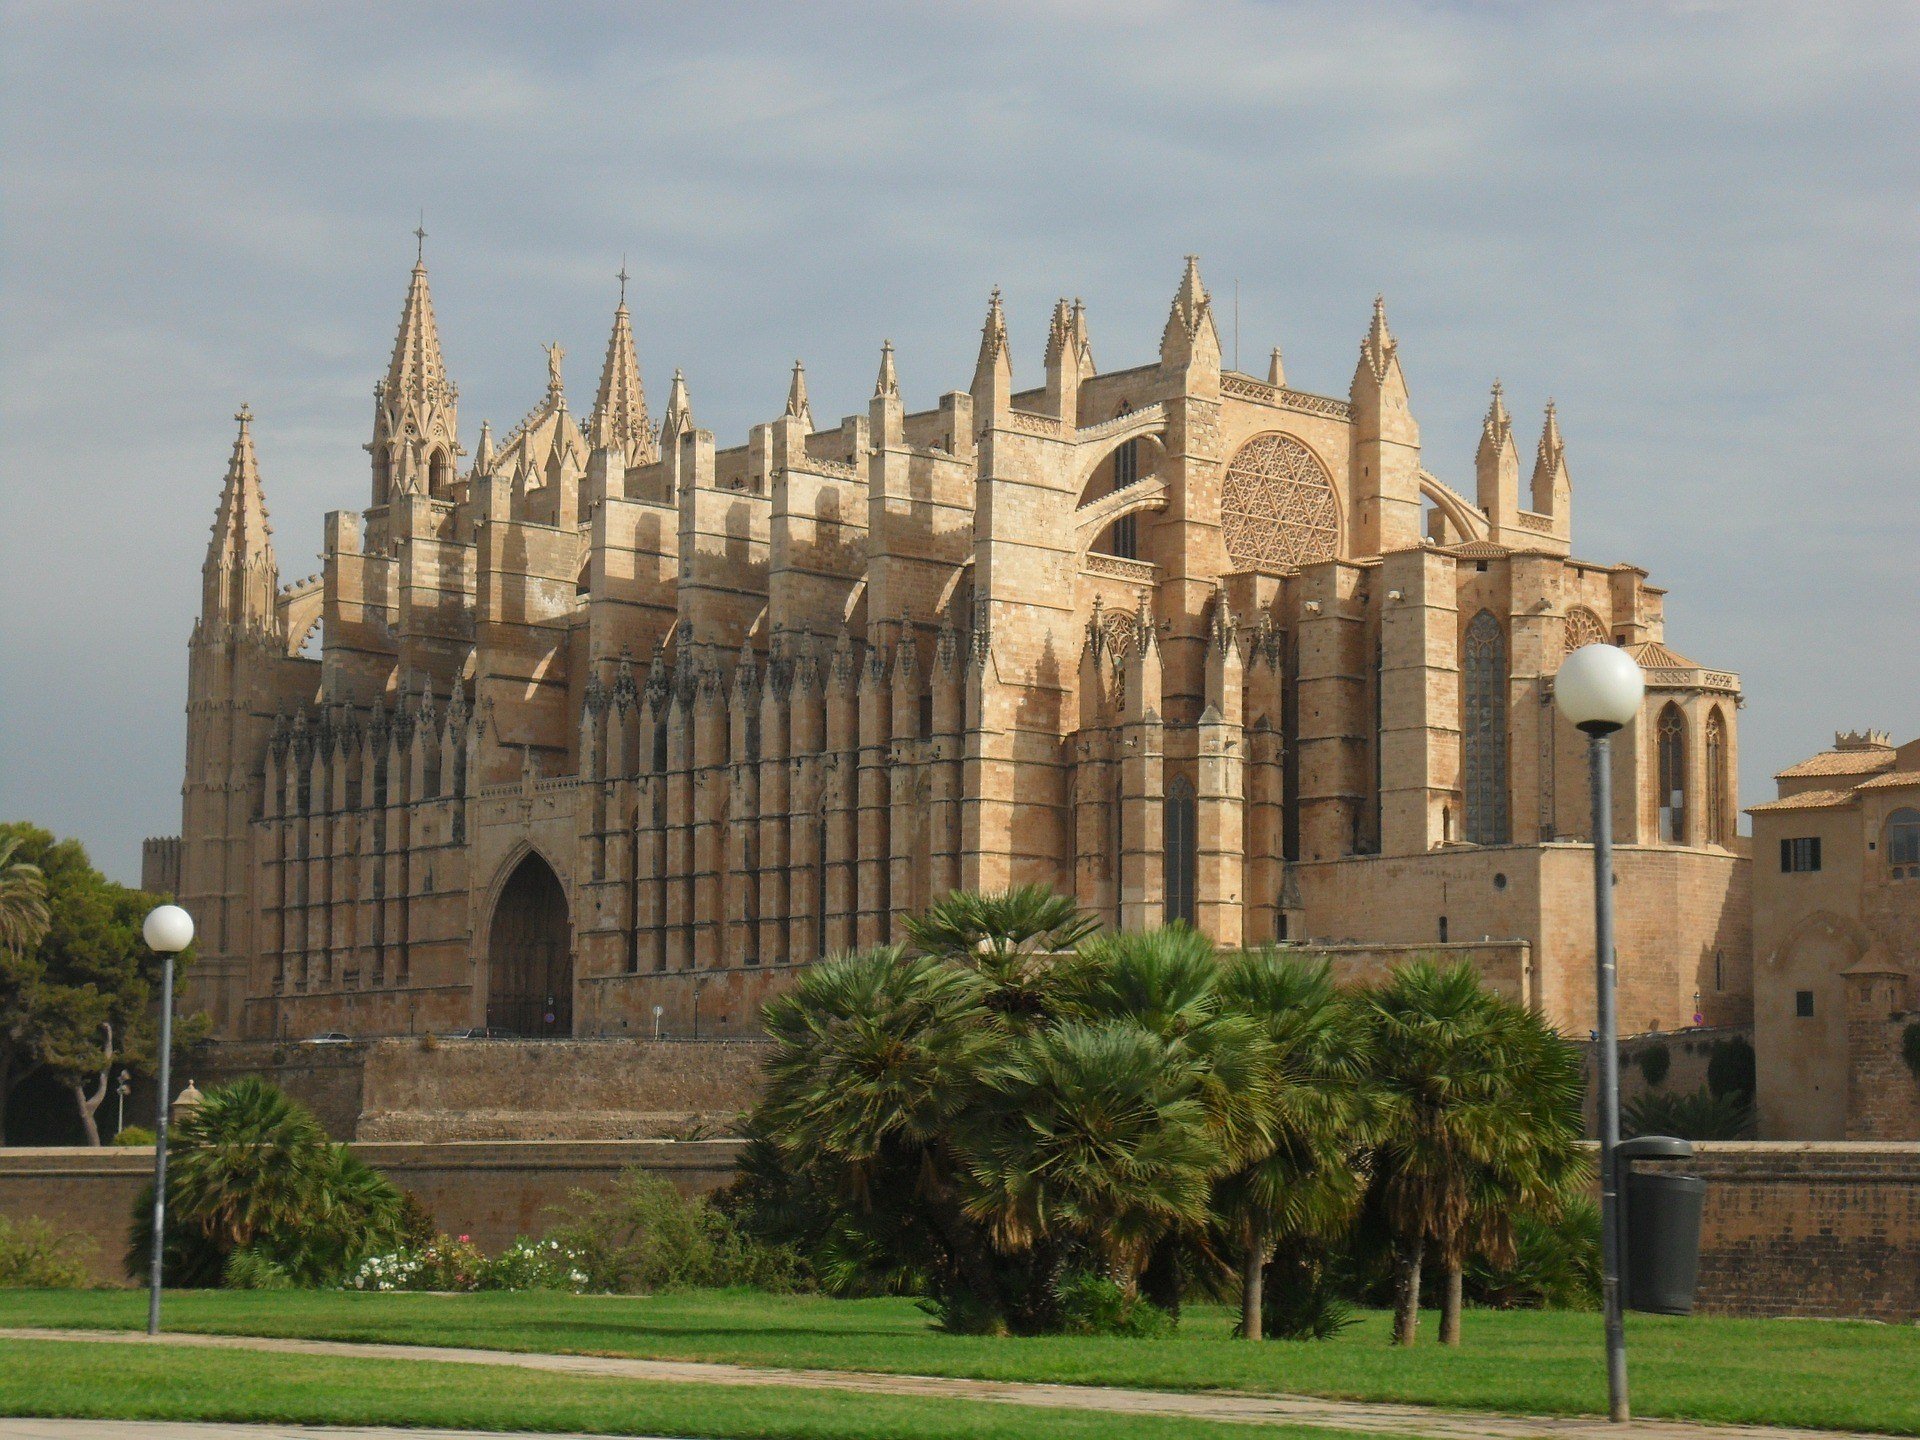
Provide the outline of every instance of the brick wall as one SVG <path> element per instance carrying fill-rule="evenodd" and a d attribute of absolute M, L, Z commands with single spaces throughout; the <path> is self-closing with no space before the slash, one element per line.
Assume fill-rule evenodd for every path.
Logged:
<path fill-rule="evenodd" d="M 1748 1142 L 1701 1142 L 1693 1159 L 1652 1166 L 1702 1176 L 1708 1184 L 1703 1225 L 1699 1302 L 1702 1313 L 1920 1321 L 1920 1143 Z"/>
<path fill-rule="evenodd" d="M 520 1142 L 374 1143 L 355 1145 L 355 1153 L 423 1201 L 447 1234 L 466 1234 L 485 1251 L 497 1251 L 518 1235 L 538 1235 L 546 1226 L 545 1212 L 577 1189 L 608 1189 L 624 1170 L 636 1167 L 669 1177 L 684 1193 L 704 1193 L 729 1181 L 740 1143 L 735 1141 Z M 10 1219 L 43 1218 L 63 1232 L 80 1234 L 94 1243 L 93 1272 L 100 1284 L 126 1283 L 122 1264 L 133 1205 L 153 1169 L 152 1147 L 50 1148 L 0 1149 L 0 1214 Z"/>
<path fill-rule="evenodd" d="M 248 1074 L 263 1075 L 313 1110 L 335 1139 L 413 1141 L 545 1140 L 623 1140 L 734 1132 L 736 1115 L 752 1105 L 767 1044 L 764 1040 L 461 1041 L 398 1038 L 334 1046 L 249 1042 L 208 1045 L 182 1071 L 203 1089 Z"/>

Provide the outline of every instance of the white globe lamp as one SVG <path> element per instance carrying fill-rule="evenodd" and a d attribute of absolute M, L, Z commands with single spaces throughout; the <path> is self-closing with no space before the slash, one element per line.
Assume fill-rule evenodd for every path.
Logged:
<path fill-rule="evenodd" d="M 157 953 L 176 954 L 187 948 L 193 940 L 195 931 L 194 922 L 188 912 L 177 905 L 164 904 L 154 908 L 144 920 L 142 933 L 147 945 Z"/>
<path fill-rule="evenodd" d="M 1617 961 L 1614 944 L 1612 826 L 1611 737 L 1638 716 L 1646 686 L 1640 666 L 1624 649 L 1603 642 L 1581 646 L 1565 658 L 1553 682 L 1557 708 L 1589 738 L 1595 902 L 1596 978 L 1596 1044 L 1599 1075 L 1598 1096 L 1601 1184 L 1603 1301 L 1611 1421 L 1629 1419 L 1620 1273 L 1623 1259 L 1618 1148 L 1620 1127 L 1618 1032 L 1616 999 Z"/>
<path fill-rule="evenodd" d="M 1601 642 L 1580 647 L 1567 656 L 1554 679 L 1555 704 L 1572 724 L 1590 734 L 1609 734 L 1625 726 L 1637 716 L 1644 693 L 1644 676 L 1638 663 L 1622 648 Z"/>
<path fill-rule="evenodd" d="M 175 959 L 192 943 L 196 927 L 189 912 L 175 904 L 163 904 L 150 911 L 143 922 L 142 935 L 149 948 L 164 958 L 158 1053 L 158 1089 L 148 1334 L 159 1334 L 163 1268 L 172 1017 Z M 198 1091 L 190 1086 L 192 1101 L 183 1096 L 183 1102 L 198 1103 Z"/>

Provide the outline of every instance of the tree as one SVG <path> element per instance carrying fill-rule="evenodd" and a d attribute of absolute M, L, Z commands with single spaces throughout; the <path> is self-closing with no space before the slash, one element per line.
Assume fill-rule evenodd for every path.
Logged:
<path fill-rule="evenodd" d="M 154 998 L 162 962 L 139 937 L 144 914 L 161 898 L 106 880 L 91 864 L 83 847 L 30 824 L 0 825 L 0 844 L 14 863 L 37 867 L 44 877 L 47 925 L 31 951 L 0 951 L 0 1106 L 28 1077 L 47 1073 L 73 1097 L 77 1117 L 91 1145 L 101 1141 L 94 1116 L 109 1087 L 108 1077 L 115 1060 L 136 1069 L 151 1067 L 157 1038 Z M 205 1034 L 205 1019 L 188 1017 L 175 1025 L 176 1048 L 186 1048 Z"/>
<path fill-rule="evenodd" d="M 1241 957 L 1222 977 L 1221 987 L 1229 1005 L 1261 1029 L 1269 1075 L 1264 1097 L 1265 1142 L 1245 1155 L 1216 1185 L 1215 1207 L 1238 1250 L 1242 1308 L 1241 1335 L 1258 1341 L 1264 1332 L 1265 1271 L 1282 1245 L 1294 1249 L 1296 1268 L 1315 1267 L 1315 1253 L 1335 1241 L 1351 1219 L 1365 1189 L 1357 1151 L 1368 1120 L 1366 1034 L 1353 1007 L 1335 989 L 1328 964 L 1261 950 Z"/>
<path fill-rule="evenodd" d="M 366 1254 L 398 1241 L 403 1228 L 403 1196 L 341 1145 L 333 1145 L 314 1116 L 268 1082 L 250 1077 L 209 1090 L 201 1104 L 171 1126 L 167 1193 L 167 1278 L 181 1286 L 217 1286 L 236 1253 L 249 1252 L 302 1285 L 334 1284 Z M 152 1248 L 152 1187 L 147 1185 L 135 1203 L 126 1267 L 130 1277 L 145 1274 Z"/>
<path fill-rule="evenodd" d="M 953 891 L 930 907 L 924 915 L 907 919 L 904 926 L 912 947 L 925 954 L 964 962 L 974 967 L 987 982 L 986 1004 L 1019 1025 L 1042 1017 L 1049 977 L 1059 958 L 1099 928 L 1096 921 L 1079 910 L 1074 901 L 1038 883 L 995 892 Z"/>
<path fill-rule="evenodd" d="M 44 875 L 39 866 L 21 857 L 22 837 L 18 834 L 0 834 L 0 952 L 27 953 L 36 948 L 49 923 Z"/>
<path fill-rule="evenodd" d="M 1072 960 L 1060 966 L 1053 988 L 1054 1007 L 1061 1017 L 1093 1023 L 1125 1021 L 1144 1029 L 1166 1048 L 1169 1060 L 1188 1067 L 1214 1152 L 1213 1170 L 1232 1168 L 1270 1143 L 1267 1105 L 1274 1075 L 1261 1025 L 1232 1005 L 1222 987 L 1223 967 L 1212 941 L 1187 925 L 1177 924 L 1146 931 L 1101 935 L 1083 943 Z M 1198 1222 L 1171 1222 L 1156 1240 L 1143 1281 L 1148 1298 L 1177 1316 L 1193 1263 L 1213 1264 L 1206 1216 Z"/>
<path fill-rule="evenodd" d="M 975 1190 L 968 1213 L 989 1225 L 996 1245 L 1009 1252 L 1028 1251 L 1049 1235 L 1069 1237 L 1099 1261 L 1106 1274 L 1131 1296 L 1153 1243 L 1172 1228 L 1205 1224 L 1209 1185 L 1222 1153 L 1209 1129 L 1196 1061 L 1134 1021 L 1068 1021 L 1025 1037 L 1016 1062 L 988 1078 L 994 1101 L 966 1147 Z"/>
<path fill-rule="evenodd" d="M 1468 964 L 1442 969 L 1424 961 L 1399 967 L 1385 984 L 1366 994 L 1362 1010 L 1374 1059 L 1378 1127 L 1373 1140 L 1373 1160 L 1394 1245 L 1395 1344 L 1412 1344 L 1416 1337 L 1423 1261 L 1431 1254 L 1446 1268 L 1441 1341 L 1458 1342 L 1461 1268 L 1476 1248 L 1500 1264 L 1512 1251 L 1511 1216 L 1525 1206 L 1549 1208 L 1557 1203 L 1577 1165 L 1579 1074 L 1574 1054 L 1537 1017 L 1489 992 Z"/>

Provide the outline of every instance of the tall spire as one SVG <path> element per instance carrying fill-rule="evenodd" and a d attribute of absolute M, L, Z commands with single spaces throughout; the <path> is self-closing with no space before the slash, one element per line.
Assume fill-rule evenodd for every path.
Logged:
<path fill-rule="evenodd" d="M 600 382 L 588 429 L 592 446 L 623 451 L 628 469 L 650 463 L 658 457 L 654 433 L 647 409 L 625 295 L 626 273 L 624 261 L 619 276 L 622 296 L 616 310 Z"/>
<path fill-rule="evenodd" d="M 1555 403 L 1549 398 L 1530 484 L 1531 505 L 1533 512 L 1554 517 L 1556 536 L 1570 539 L 1570 507 L 1571 483 L 1565 460 L 1565 446 L 1558 423 Z"/>
<path fill-rule="evenodd" d="M 693 429 L 688 393 L 682 370 L 676 368 L 670 390 L 661 436 L 662 444 L 677 441 L 679 437 Z"/>
<path fill-rule="evenodd" d="M 238 426 L 203 568 L 203 619 L 272 629 L 279 581 L 261 478 L 251 432 L 252 411 L 244 403 L 235 417 Z"/>
<path fill-rule="evenodd" d="M 1012 367 L 1000 288 L 996 285 L 992 290 L 971 389 L 977 407 L 982 406 L 990 397 L 1003 407 L 1011 393 Z"/>
<path fill-rule="evenodd" d="M 900 394 L 894 360 L 894 349 L 890 340 L 885 340 L 883 346 L 879 370 L 874 394 L 875 398 L 890 397 L 897 398 Z"/>
<path fill-rule="evenodd" d="M 1363 362 L 1373 373 L 1376 380 L 1383 381 L 1397 350 L 1397 344 L 1388 328 L 1385 313 L 1383 295 L 1376 294 L 1372 318 L 1368 332 L 1361 345 Z"/>
<path fill-rule="evenodd" d="M 1490 405 L 1483 422 L 1483 443 L 1497 446 L 1510 440 L 1511 420 L 1504 404 L 1502 383 L 1496 378 L 1492 386 Z"/>
<path fill-rule="evenodd" d="M 800 421 L 810 432 L 814 423 L 807 392 L 804 368 L 800 360 L 796 358 L 793 367 L 785 411 L 786 416 Z"/>
<path fill-rule="evenodd" d="M 373 459 L 373 504 L 384 506 L 395 492 L 444 494 L 456 477 L 455 458 L 462 453 L 457 438 L 457 389 L 447 378 L 424 261 L 424 224 L 415 231 L 417 253 L 386 377 L 376 388 L 376 412 L 373 437 L 367 448 Z"/>
<path fill-rule="evenodd" d="M 1198 359 L 1217 365 L 1219 360 L 1219 340 L 1211 309 L 1210 299 L 1201 280 L 1197 255 L 1188 254 L 1182 279 L 1174 297 L 1163 333 L 1161 351 L 1163 364 L 1187 365 Z"/>

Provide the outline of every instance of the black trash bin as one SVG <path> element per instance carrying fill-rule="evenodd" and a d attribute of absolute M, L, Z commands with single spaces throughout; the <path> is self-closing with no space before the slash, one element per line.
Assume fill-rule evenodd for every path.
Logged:
<path fill-rule="evenodd" d="M 1692 1143 L 1671 1137 L 1647 1136 L 1621 1143 L 1615 1152 L 1623 1178 L 1626 1243 L 1625 1305 L 1632 1310 L 1673 1315 L 1690 1315 L 1694 1307 L 1706 1182 L 1698 1176 L 1634 1171 L 1634 1159 L 1690 1158 Z"/>

